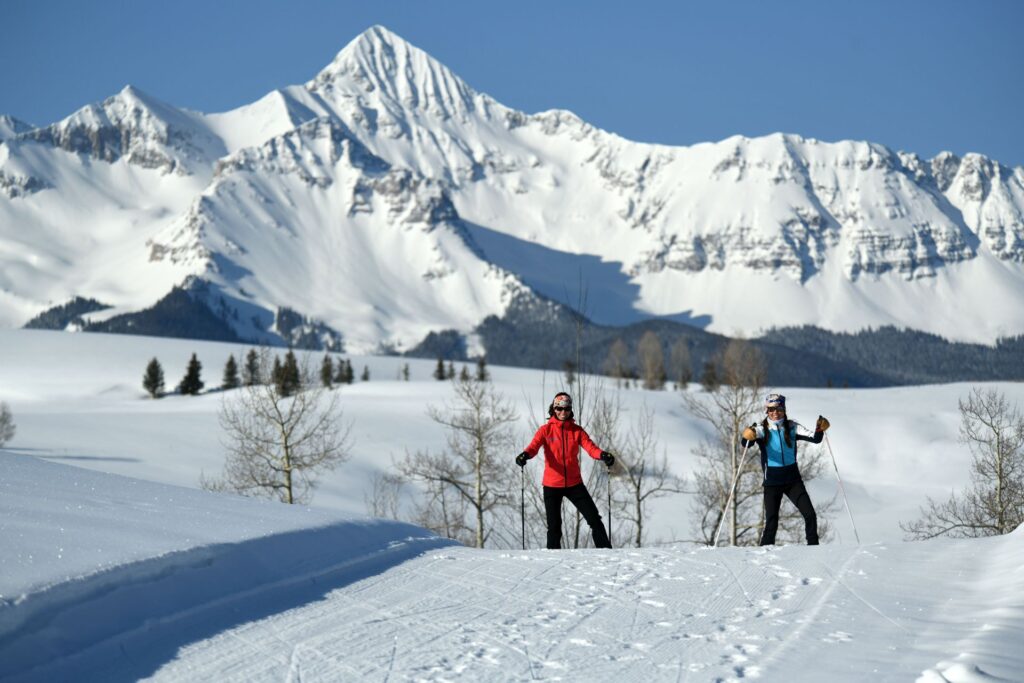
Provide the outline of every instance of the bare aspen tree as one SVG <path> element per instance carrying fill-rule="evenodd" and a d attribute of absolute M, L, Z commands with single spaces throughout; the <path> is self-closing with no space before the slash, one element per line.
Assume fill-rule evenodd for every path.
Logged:
<path fill-rule="evenodd" d="M 291 396 L 283 396 L 276 384 L 252 384 L 224 396 L 218 416 L 225 440 L 226 456 L 223 471 L 218 479 L 199 478 L 201 487 L 210 490 L 228 490 L 250 496 L 274 498 L 289 504 L 309 501 L 319 475 L 336 467 L 349 458 L 350 426 L 343 423 L 336 393 L 326 391 L 320 386 L 308 387 L 308 372 L 304 372 L 307 388 L 298 388 Z M 262 377 L 268 377 L 268 354 L 262 354 Z"/>
<path fill-rule="evenodd" d="M 744 341 L 734 340 L 727 345 L 720 362 L 720 383 L 716 390 L 697 394 L 683 393 L 683 401 L 689 411 L 712 426 L 712 436 L 693 450 L 701 464 L 696 473 L 697 496 L 695 503 L 700 532 L 703 542 L 710 544 L 722 515 L 730 515 L 728 539 L 732 546 L 758 535 L 758 526 L 761 514 L 752 503 L 760 500 L 760 468 L 748 457 L 745 463 L 741 463 L 742 454 L 739 444 L 740 431 L 759 415 L 765 374 L 764 361 L 759 352 Z M 728 511 L 726 505 L 735 480 L 736 492 Z"/>
<path fill-rule="evenodd" d="M 630 372 L 629 367 L 629 351 L 627 346 L 621 338 L 617 338 L 612 344 L 604 364 L 604 372 L 616 380 L 616 386 L 621 386 L 622 380 L 629 376 Z"/>
<path fill-rule="evenodd" d="M 683 491 L 684 480 L 669 470 L 665 454 L 658 458 L 658 442 L 654 427 L 654 411 L 645 405 L 625 430 L 622 425 L 622 406 L 620 394 L 605 392 L 595 401 L 589 424 L 590 432 L 597 442 L 617 456 L 610 480 L 606 471 L 602 488 L 612 485 L 611 508 L 615 518 L 609 526 L 617 526 L 618 546 L 628 543 L 641 548 L 647 541 L 648 503 L 655 498 Z M 599 501 L 603 513 L 607 507 L 606 501 Z"/>
<path fill-rule="evenodd" d="M 620 449 L 614 470 L 618 473 L 617 479 L 623 484 L 618 488 L 623 504 L 624 519 L 633 527 L 632 542 L 636 547 L 642 547 L 647 539 L 647 522 L 648 504 L 651 500 L 673 493 L 681 493 L 684 489 L 684 480 L 670 471 L 664 451 L 659 458 L 657 453 L 659 446 L 654 427 L 654 411 L 645 405 L 632 421 Z"/>
<path fill-rule="evenodd" d="M 1004 394 L 996 390 L 974 387 L 966 398 L 958 401 L 961 418 L 960 441 L 970 449 L 972 460 L 968 487 L 961 493 L 952 493 L 946 502 L 938 502 L 929 497 L 918 521 L 899 524 L 909 539 L 921 540 L 942 536 L 957 538 L 971 538 L 1006 534 L 1024 522 L 1024 421 L 1018 408 L 1010 403 Z"/>
<path fill-rule="evenodd" d="M 676 383 L 680 389 L 686 389 L 687 385 L 692 377 L 692 361 L 688 345 L 684 339 L 677 339 L 671 348 L 670 357 L 670 374 L 672 381 Z"/>
<path fill-rule="evenodd" d="M 649 330 L 642 336 L 638 346 L 638 352 L 641 376 L 644 384 L 644 388 L 658 390 L 663 389 L 666 376 L 663 351 L 660 339 L 654 331 Z"/>
<path fill-rule="evenodd" d="M 425 484 L 429 495 L 427 511 L 440 519 L 444 531 L 432 523 L 429 527 L 455 539 L 460 528 L 470 529 L 473 545 L 481 549 L 494 533 L 508 536 L 506 543 L 512 546 L 512 531 L 489 525 L 495 509 L 511 503 L 512 475 L 508 456 L 514 449 L 511 426 L 518 418 L 514 409 L 489 381 L 459 380 L 453 383 L 455 400 L 442 407 L 428 406 L 427 413 L 432 420 L 447 429 L 447 451 L 435 455 L 425 452 L 409 453 L 397 466 L 404 478 Z M 449 517 L 450 510 L 460 510 L 464 504 L 470 520 L 460 524 L 458 518 Z"/>
<path fill-rule="evenodd" d="M 364 494 L 364 501 L 369 516 L 396 520 L 401 519 L 401 502 L 405 480 L 395 472 L 376 472 L 371 478 L 369 491 Z"/>
<path fill-rule="evenodd" d="M 745 454 L 739 444 L 743 427 L 763 418 L 763 402 L 765 366 L 761 353 L 745 340 L 732 340 L 724 349 L 716 365 L 717 387 L 697 394 L 684 393 L 683 399 L 687 409 L 712 427 L 712 435 L 692 450 L 699 462 L 694 478 L 695 497 L 692 505 L 695 513 L 695 528 L 702 543 L 711 545 L 720 524 L 726 517 L 727 545 L 758 545 L 764 524 L 763 495 L 763 477 L 757 445 L 752 445 Z M 802 516 L 791 506 L 783 504 L 777 538 L 787 542 L 799 540 L 802 531 Z M 823 472 L 823 458 L 820 448 L 803 447 L 799 458 L 801 475 L 804 481 L 812 481 Z M 820 540 L 827 539 L 831 528 L 828 517 L 835 509 L 834 499 L 815 502 Z"/>

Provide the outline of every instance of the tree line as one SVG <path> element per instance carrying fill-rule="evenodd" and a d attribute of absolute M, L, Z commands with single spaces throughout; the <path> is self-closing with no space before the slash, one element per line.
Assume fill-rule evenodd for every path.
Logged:
<path fill-rule="evenodd" d="M 615 546 L 686 541 L 706 545 L 756 545 L 764 525 L 760 467 L 740 450 L 739 432 L 762 413 L 766 361 L 757 346 L 735 339 L 704 370 L 700 388 L 681 392 L 685 410 L 708 426 L 707 436 L 690 450 L 698 464 L 688 478 L 671 471 L 655 430 L 653 411 L 645 407 L 625 420 L 622 396 L 600 377 L 566 368 L 563 385 L 575 396 L 581 420 L 594 438 L 618 456 L 614 469 L 592 466 L 586 476 L 588 489 L 596 491 Z M 543 491 L 538 480 L 511 466 L 510 455 L 518 450 L 526 436 L 515 431 L 520 415 L 492 383 L 483 356 L 472 376 L 465 365 L 456 377 L 453 363 L 438 359 L 433 378 L 452 382 L 452 399 L 426 408 L 428 417 L 446 433 L 442 448 L 408 450 L 374 478 L 365 500 L 370 515 L 410 521 L 474 547 L 511 547 L 544 545 Z M 272 497 L 288 503 L 309 501 L 318 476 L 349 458 L 351 425 L 345 425 L 333 386 L 354 381 L 350 361 L 324 356 L 318 378 L 289 351 L 282 359 L 264 350 L 249 352 L 241 369 L 231 355 L 225 365 L 221 387 L 225 393 L 218 419 L 228 438 L 224 470 L 218 477 L 200 477 L 203 488 Z M 899 524 L 910 539 L 1005 534 L 1024 522 L 1024 416 L 996 390 L 975 389 L 959 403 L 962 442 L 972 451 L 972 464 L 967 486 L 944 502 L 929 498 L 918 520 Z M 658 498 L 672 494 L 689 494 L 692 525 L 688 538 L 651 539 L 650 506 Z M 650 389 L 662 389 L 670 371 L 683 367 L 681 351 L 666 362 L 652 342 L 641 378 L 612 373 L 617 388 L 631 379 Z M 824 475 L 826 459 L 819 447 L 801 450 L 801 473 L 806 482 Z M 587 547 L 591 542 L 579 514 L 564 517 L 562 534 L 569 547 Z M 779 542 L 798 542 L 802 532 L 802 517 L 787 505 L 780 521 Z M 183 395 L 202 391 L 201 366 L 194 353 L 178 389 Z M 839 505 L 834 499 L 817 502 L 820 536 L 825 541 L 834 531 L 831 519 Z M 399 371 L 399 378 L 409 380 L 408 364 Z"/>
<path fill-rule="evenodd" d="M 302 385 L 299 363 L 293 350 L 289 349 L 283 359 L 275 354 L 271 365 L 265 367 L 270 352 L 251 349 L 244 359 L 244 364 L 240 369 L 234 354 L 230 354 L 224 366 L 219 390 L 226 391 L 268 383 L 273 384 L 282 396 L 287 397 L 296 393 Z M 350 359 L 335 359 L 329 354 L 324 355 L 319 376 L 323 387 L 327 388 L 354 383 L 355 376 Z M 177 394 L 192 396 L 199 395 L 205 386 L 202 376 L 202 364 L 194 352 L 187 364 L 184 375 L 174 389 Z M 166 395 L 164 369 L 155 356 L 148 363 L 143 376 L 142 386 L 152 398 L 160 398 Z M 370 372 L 368 366 L 364 366 L 359 380 L 370 381 Z"/>

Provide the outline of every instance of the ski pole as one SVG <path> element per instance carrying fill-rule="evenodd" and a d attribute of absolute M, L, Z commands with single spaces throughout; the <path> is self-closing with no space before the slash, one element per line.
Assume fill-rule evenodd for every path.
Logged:
<path fill-rule="evenodd" d="M 845 505 L 853 528 L 856 540 L 858 545 L 860 544 L 859 536 L 845 491 L 841 477 L 839 473 L 835 458 L 827 434 L 824 436 L 834 467 L 839 485 L 840 490 L 843 496 Z"/>
<path fill-rule="evenodd" d="M 608 537 L 610 542 L 612 534 L 612 517 L 611 494 L 611 474 L 612 470 L 611 466 L 607 466 L 607 498 L 608 520 Z"/>
<path fill-rule="evenodd" d="M 745 466 L 746 458 L 750 443 L 748 442 L 743 451 L 740 467 L 736 470 L 728 499 L 713 540 L 713 547 L 717 547 L 719 536 L 728 510 L 731 504 L 738 481 L 739 476 Z"/>
<path fill-rule="evenodd" d="M 524 551 L 526 549 L 525 540 L 525 467 L 521 467 L 521 529 L 522 547 Z"/>

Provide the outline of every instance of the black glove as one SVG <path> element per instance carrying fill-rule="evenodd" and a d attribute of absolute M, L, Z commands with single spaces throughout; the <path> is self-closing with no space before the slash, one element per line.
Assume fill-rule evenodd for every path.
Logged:
<path fill-rule="evenodd" d="M 600 459 L 605 463 L 608 468 L 611 468 L 614 464 L 615 460 L 615 456 L 607 451 L 603 451 L 601 454 Z"/>
<path fill-rule="evenodd" d="M 516 456 L 515 461 L 518 466 L 524 467 L 528 459 L 528 455 L 524 452 L 522 452 Z"/>

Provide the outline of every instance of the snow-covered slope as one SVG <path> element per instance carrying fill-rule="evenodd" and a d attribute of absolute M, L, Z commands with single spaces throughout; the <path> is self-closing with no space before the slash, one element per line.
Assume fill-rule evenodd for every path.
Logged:
<path fill-rule="evenodd" d="M 8 115 L 0 115 L 0 141 L 17 136 L 22 133 L 32 129 L 31 125 Z"/>
<path fill-rule="evenodd" d="M 343 331 L 349 347 L 373 348 L 382 341 L 414 345 L 442 321 L 466 331 L 489 314 L 501 314 L 509 297 L 523 288 L 513 276 L 486 262 L 453 208 L 444 185 L 374 156 L 338 122 L 319 117 L 258 147 L 247 148 L 221 161 L 214 181 L 183 217 L 152 240 L 152 260 L 181 265 L 207 266 L 204 276 L 222 291 L 268 310 L 290 301 L 305 314 Z M 235 324 L 247 339 L 257 336 L 259 329 L 244 329 L 245 319 Z"/>
<path fill-rule="evenodd" d="M 337 328 L 354 351 L 415 345 L 426 331 L 454 328 L 468 334 L 483 317 L 504 312 L 510 288 L 576 304 L 581 275 L 591 294 L 588 314 L 598 322 L 618 324 L 653 316 L 706 321 L 710 330 L 731 333 L 804 323 L 841 331 L 893 323 L 957 339 L 991 343 L 999 336 L 1024 333 L 1024 172 L 975 154 L 924 159 L 866 141 L 823 142 L 782 134 L 680 147 L 635 143 L 589 125 L 568 111 L 520 113 L 475 90 L 427 54 L 379 25 L 361 34 L 307 84 L 283 88 L 233 111 L 208 115 L 177 109 L 131 87 L 52 126 L 24 131 L 0 144 L 0 263 L 6 277 L 0 297 L 0 323 L 14 326 L 78 294 L 115 306 L 103 315 L 142 308 L 190 275 L 212 281 L 239 333 L 251 338 L 268 331 L 280 306 Z M 372 167 L 353 165 L 342 147 L 377 160 Z M 105 250 L 112 241 L 132 247 L 116 255 Z M 318 153 L 315 140 L 334 140 Z"/>
<path fill-rule="evenodd" d="M 0 454 L 0 544 L 0 677 L 7 681 L 86 680 L 234 681 L 443 680 L 736 680 L 750 678 L 796 681 L 1017 681 L 1024 664 L 1019 644 L 1024 636 L 1024 527 L 1005 537 L 975 540 L 827 547 L 488 551 L 457 547 L 417 527 L 192 491 L 54 464 L 31 457 Z"/>

